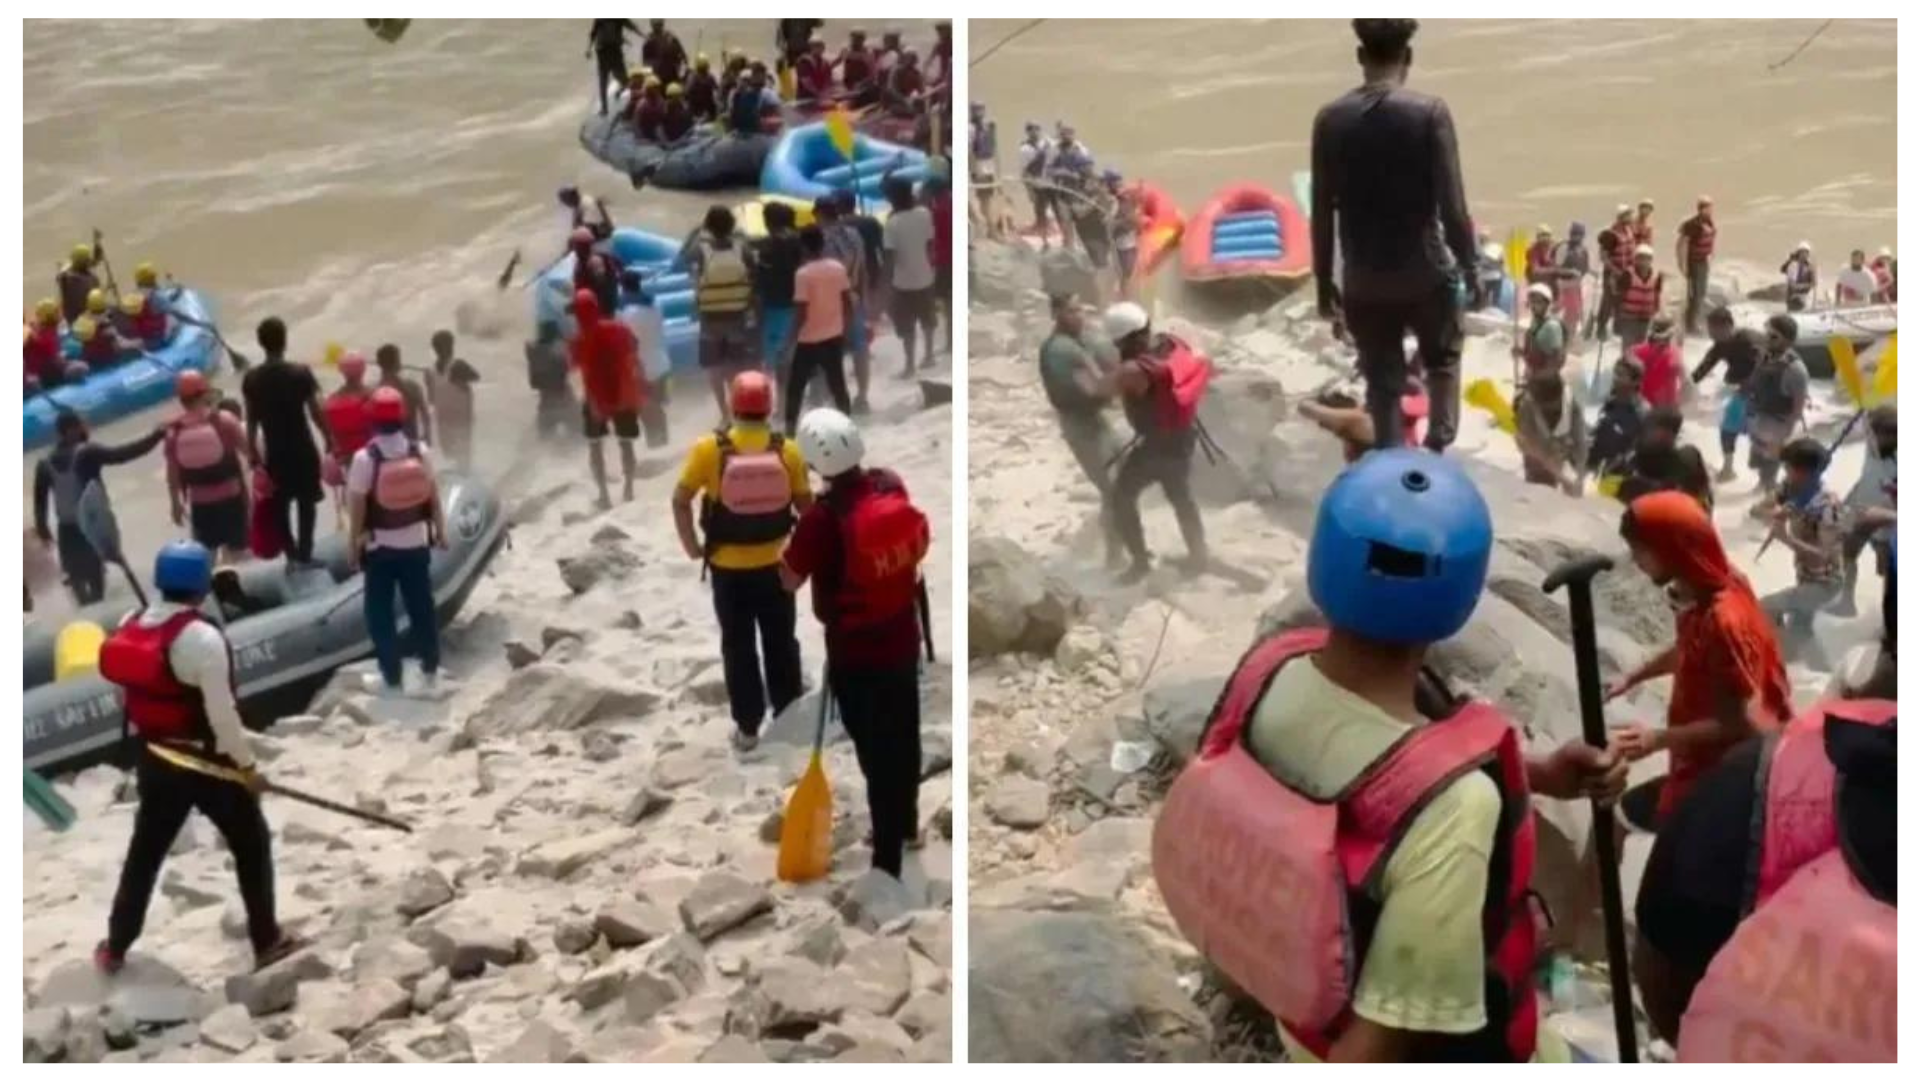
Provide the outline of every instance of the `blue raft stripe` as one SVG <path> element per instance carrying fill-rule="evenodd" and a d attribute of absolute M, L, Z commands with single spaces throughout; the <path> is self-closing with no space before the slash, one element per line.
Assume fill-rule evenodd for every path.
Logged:
<path fill-rule="evenodd" d="M 172 397 L 173 379 L 187 370 L 210 372 L 218 360 L 219 348 L 211 333 L 199 327 L 176 323 L 172 337 L 160 348 L 91 375 L 80 384 L 60 387 L 23 402 L 23 449 L 28 452 L 53 442 L 55 417 L 62 408 L 74 411 L 93 424 L 101 424 L 163 403 Z M 167 295 L 170 305 L 182 314 L 202 321 L 213 322 L 212 310 L 204 297 L 193 290 L 182 288 Z"/>
<path fill-rule="evenodd" d="M 616 229 L 610 245 L 614 255 L 629 267 L 638 268 L 663 317 L 668 352 L 672 367 L 677 370 L 697 368 L 699 329 L 690 274 L 666 271 L 681 248 L 680 240 L 632 228 Z M 534 321 L 556 321 L 570 326 L 565 314 L 571 301 L 574 260 L 569 254 L 541 277 L 533 290 Z"/>
<path fill-rule="evenodd" d="M 878 198 L 882 193 L 883 180 L 889 174 L 917 183 L 927 177 L 926 156 L 917 150 L 855 132 L 854 159 L 851 163 L 833 145 L 823 123 L 813 123 L 787 129 L 769 153 L 761 174 L 762 191 L 811 201 L 852 183 L 863 198 Z"/>

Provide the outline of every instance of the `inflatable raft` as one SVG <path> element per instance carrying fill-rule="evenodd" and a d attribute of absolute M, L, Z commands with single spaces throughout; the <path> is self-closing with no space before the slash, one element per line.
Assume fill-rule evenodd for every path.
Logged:
<path fill-rule="evenodd" d="M 1182 275 L 1191 283 L 1209 283 L 1234 280 L 1296 281 L 1312 272 L 1308 223 L 1292 199 L 1254 184 L 1238 184 L 1221 190 L 1188 222 L 1181 245 Z"/>
<path fill-rule="evenodd" d="M 854 130 L 876 138 L 896 143 L 909 143 L 913 141 L 915 122 L 913 118 L 894 115 L 876 106 L 864 109 L 851 110 Z M 788 105 L 783 111 L 784 126 L 794 127 L 823 122 L 832 110 L 832 105 L 797 101 Z"/>
<path fill-rule="evenodd" d="M 1138 196 L 1140 214 L 1139 239 L 1134 276 L 1134 281 L 1141 281 L 1151 276 L 1179 246 L 1184 226 L 1184 219 L 1173 199 L 1162 190 L 1148 182 L 1140 181 L 1131 185 Z"/>
<path fill-rule="evenodd" d="M 219 361 L 220 347 L 209 330 L 175 321 L 171 337 L 160 349 L 144 352 L 74 384 L 63 385 L 28 398 L 23 403 L 24 451 L 30 451 L 52 443 L 57 412 L 70 409 L 95 426 L 172 399 L 175 376 L 190 369 L 209 373 Z M 181 288 L 168 295 L 172 309 L 202 322 L 212 323 L 212 313 L 201 293 Z M 78 357 L 78 343 L 70 337 L 64 342 L 68 356 Z"/>
<path fill-rule="evenodd" d="M 1813 378 L 1833 379 L 1836 373 L 1829 346 L 1834 339 L 1849 339 L 1857 353 L 1863 353 L 1897 329 L 1897 303 L 1844 309 L 1831 309 L 1791 313 L 1799 330 L 1794 347 Z"/>
<path fill-rule="evenodd" d="M 712 190 L 735 187 L 753 187 L 758 183 L 774 137 L 758 133 L 741 136 L 702 129 L 672 147 L 641 140 L 619 115 L 601 116 L 595 111 L 583 119 L 579 131 L 579 142 L 591 155 L 639 182 L 643 176 L 650 185 L 675 190 Z"/>
<path fill-rule="evenodd" d="M 664 319 L 669 357 L 675 371 L 697 368 L 698 328 L 691 275 L 669 269 L 682 245 L 680 241 L 634 228 L 618 228 L 608 244 L 613 254 L 625 267 L 641 269 L 642 279 Z M 572 339 L 576 330 L 570 311 L 573 293 L 574 258 L 570 253 L 538 278 L 532 290 L 535 323 L 552 322 L 559 324 L 565 337 Z"/>
<path fill-rule="evenodd" d="M 348 571 L 344 539 L 336 534 L 316 545 L 315 557 L 325 567 L 290 579 L 280 561 L 250 563 L 226 575 L 206 611 L 225 619 L 232 650 L 241 712 L 250 725 L 261 726 L 300 709 L 337 668 L 372 655 L 363 617 L 361 579 Z M 120 740 L 122 718 L 120 692 L 90 669 L 56 681 L 58 643 L 66 626 L 87 622 L 114 628 L 130 609 L 124 600 L 103 602 L 76 613 L 60 626 L 29 625 L 23 640 L 24 688 L 23 756 L 26 767 L 44 772 L 77 766 L 97 759 Z M 443 627 L 457 614 L 506 538 L 507 519 L 497 498 L 484 483 L 451 475 L 447 501 L 448 549 L 433 551 L 431 568 L 437 617 Z"/>
<path fill-rule="evenodd" d="M 810 202 L 837 190 L 852 189 L 867 203 L 883 202 L 883 183 L 889 176 L 903 178 L 917 184 L 928 176 L 927 158 L 921 151 L 855 132 L 854 161 L 849 163 L 832 142 L 823 122 L 792 128 L 784 132 L 768 154 L 761 176 L 761 186 L 764 193 L 784 195 Z"/>

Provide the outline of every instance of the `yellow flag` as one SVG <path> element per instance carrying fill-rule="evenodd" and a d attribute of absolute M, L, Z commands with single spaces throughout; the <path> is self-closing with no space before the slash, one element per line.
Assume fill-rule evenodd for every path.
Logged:
<path fill-rule="evenodd" d="M 323 365 L 329 367 L 337 367 L 345 352 L 344 346 L 337 342 L 328 342 L 323 353 Z"/>
<path fill-rule="evenodd" d="M 1517 294 L 1521 289 L 1526 277 L 1527 257 L 1529 242 L 1524 230 L 1517 229 L 1510 233 L 1505 250 L 1505 268 L 1509 278 L 1513 281 Z"/>
<path fill-rule="evenodd" d="M 825 125 L 830 141 L 843 158 L 850 163 L 854 162 L 855 143 L 852 123 L 844 105 L 837 105 L 827 118 Z"/>
<path fill-rule="evenodd" d="M 1480 378 L 1469 383 L 1463 396 L 1466 403 L 1488 413 L 1499 429 L 1512 435 L 1517 429 L 1517 420 L 1512 406 L 1499 391 L 1490 378 Z"/>
<path fill-rule="evenodd" d="M 1834 364 L 1837 378 L 1856 408 L 1865 408 L 1865 388 L 1852 341 L 1842 336 L 1835 336 L 1829 340 L 1829 352 Z"/>
<path fill-rule="evenodd" d="M 1872 387 L 1872 398 L 1877 402 L 1892 402 L 1897 398 L 1897 333 L 1889 337 L 1882 355 L 1879 360 Z"/>

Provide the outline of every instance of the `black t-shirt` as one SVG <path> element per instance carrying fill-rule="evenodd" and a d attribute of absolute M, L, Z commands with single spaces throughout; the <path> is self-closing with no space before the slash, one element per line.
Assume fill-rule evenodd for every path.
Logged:
<path fill-rule="evenodd" d="M 797 233 L 788 232 L 783 234 L 771 234 L 756 243 L 754 262 L 755 289 L 763 306 L 784 307 L 792 306 L 795 301 L 795 275 L 802 262 L 802 251 Z"/>
<path fill-rule="evenodd" d="M 1758 330 L 1738 329 L 1726 341 L 1714 343 L 1692 373 L 1692 381 L 1699 382 L 1712 372 L 1723 361 L 1727 366 L 1723 381 L 1730 386 L 1739 386 L 1745 383 L 1758 364 L 1765 351 L 1765 340 Z"/>
<path fill-rule="evenodd" d="M 1630 400 L 1610 398 L 1602 405 L 1590 438 L 1588 460 L 1591 468 L 1602 473 L 1623 471 L 1628 457 L 1637 445 L 1647 409 L 1643 399 L 1636 396 Z"/>
<path fill-rule="evenodd" d="M 265 362 L 251 369 L 243 378 L 242 391 L 248 417 L 257 422 L 272 472 L 275 459 L 318 460 L 317 448 L 309 423 L 308 406 L 320 392 L 317 380 L 305 364 L 281 360 Z"/>
<path fill-rule="evenodd" d="M 871 276 L 873 268 L 879 267 L 882 263 L 884 248 L 884 229 L 876 218 L 869 215 L 855 213 L 849 218 L 857 230 L 865 247 L 866 262 Z"/>
<path fill-rule="evenodd" d="M 1629 474 L 1622 483 L 1618 496 L 1620 502 L 1629 503 L 1642 495 L 1665 490 L 1679 490 L 1709 506 L 1713 506 L 1713 487 L 1710 473 L 1704 458 L 1696 447 L 1664 445 L 1660 446 L 1643 446 L 1636 451 L 1629 465 Z"/>

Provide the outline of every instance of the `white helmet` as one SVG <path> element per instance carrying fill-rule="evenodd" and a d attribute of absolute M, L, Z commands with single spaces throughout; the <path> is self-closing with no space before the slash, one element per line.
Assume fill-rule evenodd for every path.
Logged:
<path fill-rule="evenodd" d="M 827 478 L 836 477 L 859 465 L 864 457 L 864 443 L 858 427 L 849 416 L 833 408 L 814 408 L 800 418 L 797 436 L 803 458 L 812 469 Z"/>
<path fill-rule="evenodd" d="M 1651 245 L 1641 244 L 1635 250 L 1634 254 L 1636 258 L 1641 257 L 1653 257 L 1657 254 Z"/>
<path fill-rule="evenodd" d="M 1528 292 L 1529 299 L 1537 298 L 1549 301 L 1554 300 L 1554 294 L 1552 289 L 1544 283 L 1535 283 L 1529 287 Z"/>
<path fill-rule="evenodd" d="M 1812 246 L 1809 241 L 1803 240 L 1796 246 L 1796 251 L 1810 253 L 1812 252 Z"/>
<path fill-rule="evenodd" d="M 1147 328 L 1150 321 L 1148 313 L 1138 304 L 1130 302 L 1120 302 L 1109 307 L 1103 317 L 1103 325 L 1109 339 L 1116 342 L 1134 333 Z"/>

